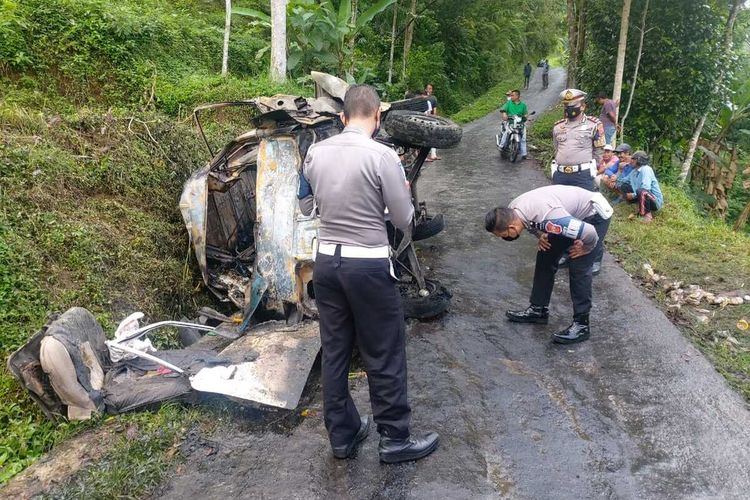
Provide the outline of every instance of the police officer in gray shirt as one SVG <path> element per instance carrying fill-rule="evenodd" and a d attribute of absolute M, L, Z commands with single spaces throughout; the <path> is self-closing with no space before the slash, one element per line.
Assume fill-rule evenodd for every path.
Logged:
<path fill-rule="evenodd" d="M 605 237 L 613 210 L 603 195 L 572 186 L 553 185 L 536 189 L 523 194 L 511 201 L 508 207 L 499 207 L 488 212 L 485 218 L 486 230 L 508 241 L 516 240 L 525 228 L 538 236 L 538 251 L 529 308 L 523 310 L 505 312 L 511 322 L 548 324 L 548 308 L 560 257 L 567 251 L 570 258 L 569 268 L 570 290 L 573 307 L 573 322 L 569 327 L 553 335 L 553 342 L 566 344 L 584 341 L 590 337 L 589 317 L 592 301 L 592 261 L 599 241 Z"/>
<path fill-rule="evenodd" d="M 369 433 L 369 419 L 360 416 L 349 392 L 348 378 L 351 353 L 356 341 L 368 378 L 374 420 L 381 436 L 379 447 L 380 460 L 389 463 L 420 459 L 432 453 L 438 446 L 438 435 L 432 432 L 416 437 L 409 434 L 410 408 L 408 404 L 404 317 L 400 298 L 390 260 L 385 218 L 387 213 L 393 225 L 404 231 L 410 230 L 414 211 L 411 196 L 399 158 L 393 150 L 371 139 L 380 122 L 380 102 L 376 91 L 370 86 L 354 85 L 345 94 L 343 117 L 345 128 L 342 133 L 311 146 L 304 162 L 299 194 L 301 210 L 308 216 L 316 206 L 320 217 L 319 241 L 313 278 L 315 298 L 319 313 L 322 350 L 322 378 L 324 397 L 324 419 L 334 456 L 342 459 L 354 456 L 358 445 Z"/>

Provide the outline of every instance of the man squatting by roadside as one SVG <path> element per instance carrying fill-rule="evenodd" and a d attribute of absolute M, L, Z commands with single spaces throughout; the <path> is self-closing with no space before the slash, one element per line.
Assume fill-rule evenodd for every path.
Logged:
<path fill-rule="evenodd" d="M 373 417 L 380 435 L 379 454 L 381 462 L 392 463 L 420 459 L 432 453 L 438 446 L 438 435 L 433 432 L 414 437 L 409 428 L 411 411 L 407 399 L 407 377 L 404 315 L 390 260 L 385 221 L 386 208 L 394 226 L 404 231 L 410 230 L 414 210 L 401 162 L 393 150 L 371 139 L 380 124 L 380 100 L 373 87 L 355 84 L 348 89 L 344 101 L 343 120 L 345 127 L 342 133 L 315 144 L 307 152 L 300 181 L 300 209 L 308 216 L 317 207 L 320 219 L 319 236 L 314 278 L 314 291 L 319 314 L 322 349 L 322 378 L 324 401 L 324 419 L 334 457 L 342 459 L 355 456 L 357 447 L 369 434 L 369 418 L 360 416 L 349 391 L 348 382 L 350 360 L 355 341 L 367 373 Z"/>
<path fill-rule="evenodd" d="M 526 229 L 538 237 L 538 250 L 529 307 L 523 310 L 505 312 L 511 322 L 548 324 L 549 314 L 548 309 L 560 258 L 566 251 L 570 259 L 569 266 L 570 293 L 573 304 L 573 322 L 569 327 L 552 335 L 554 343 L 568 344 L 584 341 L 590 337 L 589 314 L 592 303 L 592 266 L 598 242 L 604 238 L 608 229 L 613 209 L 602 195 L 575 186 L 553 185 L 535 189 L 521 195 L 509 203 L 508 207 L 498 207 L 485 214 L 485 230 L 507 241 L 514 241 Z"/>

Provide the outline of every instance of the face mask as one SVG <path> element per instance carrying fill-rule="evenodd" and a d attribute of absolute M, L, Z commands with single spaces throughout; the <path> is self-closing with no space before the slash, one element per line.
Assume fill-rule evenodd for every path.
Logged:
<path fill-rule="evenodd" d="M 571 119 L 575 118 L 579 115 L 581 111 L 581 107 L 579 106 L 566 106 L 565 109 L 565 114 L 566 118 Z"/>

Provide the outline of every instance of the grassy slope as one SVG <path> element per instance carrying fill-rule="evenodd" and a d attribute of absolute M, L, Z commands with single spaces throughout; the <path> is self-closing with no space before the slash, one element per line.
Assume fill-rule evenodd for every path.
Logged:
<path fill-rule="evenodd" d="M 17 3 L 5 0 L 0 1 L 0 168 L 0 356 L 4 358 L 43 325 L 48 312 L 63 311 L 73 305 L 88 307 L 109 330 L 124 316 L 138 309 L 145 312 L 149 321 L 190 315 L 197 301 L 205 300 L 194 285 L 200 281 L 188 264 L 189 250 L 177 203 L 184 179 L 208 157 L 189 121 L 182 119 L 196 103 L 269 95 L 282 91 L 303 94 L 310 91 L 297 85 L 272 85 L 259 71 L 254 55 L 260 43 L 249 28 L 238 26 L 233 32 L 229 79 L 218 77 L 224 6 L 199 0 L 128 0 L 114 4 L 100 0 L 29 0 Z M 95 424 L 48 423 L 1 363 L 0 374 L 0 486 L 64 437 Z M 102 463 L 119 463 L 118 482 L 105 494 L 115 496 L 122 492 L 147 491 L 157 470 L 143 475 L 132 465 L 166 464 L 160 455 L 173 445 L 152 423 L 181 422 L 197 414 L 191 410 L 170 406 L 144 417 L 119 417 L 143 437 L 142 448 L 123 442 L 114 447 Z M 105 485 L 90 474 L 82 474 L 92 496 Z M 146 450 L 150 458 L 144 464 L 140 450 Z M 219 132 L 232 134 L 228 125 Z"/>
<path fill-rule="evenodd" d="M 453 120 L 457 123 L 462 124 L 478 119 L 499 108 L 506 100 L 505 93 L 509 90 L 521 88 L 523 82 L 522 78 L 516 78 L 507 79 L 496 85 L 474 101 L 450 117 Z"/>
<path fill-rule="evenodd" d="M 683 281 L 685 286 L 695 284 L 710 292 L 719 293 L 750 288 L 750 237 L 745 233 L 736 233 L 722 221 L 701 216 L 694 202 L 683 190 L 673 186 L 663 185 L 666 206 L 656 216 L 653 223 L 647 226 L 628 218 L 634 207 L 623 204 L 615 206 L 615 217 L 607 239 L 607 249 L 618 258 L 625 269 L 638 280 L 646 283 L 643 265 L 649 263 L 658 274 L 666 275 L 671 281 Z M 667 296 L 657 287 L 645 286 L 646 290 L 690 339 L 712 360 L 718 371 L 725 375 L 729 382 L 750 401 L 750 331 L 739 330 L 736 323 L 743 318 L 750 321 L 750 304 L 721 308 L 717 306 L 700 305 L 708 314 L 697 312 L 695 308 L 683 307 L 679 312 L 667 311 Z M 546 166 L 551 158 L 551 127 L 561 116 L 561 110 L 555 109 L 541 116 L 530 130 L 530 143 L 539 148 L 535 156 Z M 696 319 L 704 314 L 710 318 L 705 324 Z"/>

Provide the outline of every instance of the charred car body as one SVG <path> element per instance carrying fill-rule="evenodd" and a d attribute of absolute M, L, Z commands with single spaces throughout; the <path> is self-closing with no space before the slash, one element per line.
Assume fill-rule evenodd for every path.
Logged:
<path fill-rule="evenodd" d="M 251 122 L 252 129 L 230 142 L 187 182 L 180 205 L 205 284 L 219 299 L 231 302 L 244 313 L 245 328 L 258 308 L 290 323 L 316 315 L 312 283 L 314 242 L 317 236 L 317 218 L 303 216 L 296 205 L 300 169 L 310 145 L 342 132 L 343 126 L 339 116 L 348 84 L 337 78 L 321 73 L 312 73 L 316 86 L 316 98 L 281 95 L 247 101 L 222 103 L 203 106 L 195 110 L 196 121 L 203 132 L 200 115 L 207 110 L 233 106 L 249 106 L 259 113 Z M 403 234 L 388 225 L 392 252 L 400 278 L 405 313 L 408 317 L 427 318 L 440 314 L 448 307 L 450 294 L 437 283 L 426 278 L 412 241 L 432 237 L 443 229 L 443 217 L 428 214 L 425 203 L 419 200 L 417 188 L 422 166 L 431 147 L 452 148 L 460 141 L 462 129 L 448 120 L 424 114 L 427 97 L 382 104 L 382 129 L 375 139 L 395 149 L 403 157 L 415 207 L 415 222 L 412 234 Z"/>
<path fill-rule="evenodd" d="M 169 321 L 140 326 L 141 313 L 135 313 L 122 321 L 111 341 L 91 313 L 79 307 L 51 317 L 45 326 L 9 358 L 7 366 L 49 417 L 88 418 L 95 412 L 119 413 L 156 404 L 163 400 L 192 397 L 201 392 L 218 393 L 237 400 L 288 409 L 296 408 L 320 346 L 312 281 L 314 269 L 313 254 L 318 225 L 316 216 L 302 216 L 297 201 L 300 167 L 310 146 L 344 130 L 339 115 L 348 85 L 340 79 L 315 72 L 316 98 L 282 96 L 200 106 L 194 113 L 202 135 L 201 112 L 239 105 L 256 110 L 250 130 L 231 141 L 215 155 L 206 141 L 212 159 L 187 181 L 179 204 L 205 285 L 221 300 L 233 304 L 237 312 L 230 317 L 206 308 L 198 312 L 199 322 Z M 440 314 L 448 307 L 450 294 L 437 283 L 426 278 L 412 241 L 431 237 L 444 229 L 442 216 L 430 216 L 416 193 L 421 169 L 431 147 L 449 148 L 459 143 L 462 129 L 446 119 L 425 115 L 426 97 L 382 104 L 383 129 L 375 139 L 395 149 L 403 159 L 415 206 L 414 228 L 406 234 L 389 226 L 389 236 L 407 317 L 427 318 Z M 145 336 L 163 327 L 178 328 L 183 348 L 157 352 Z"/>

